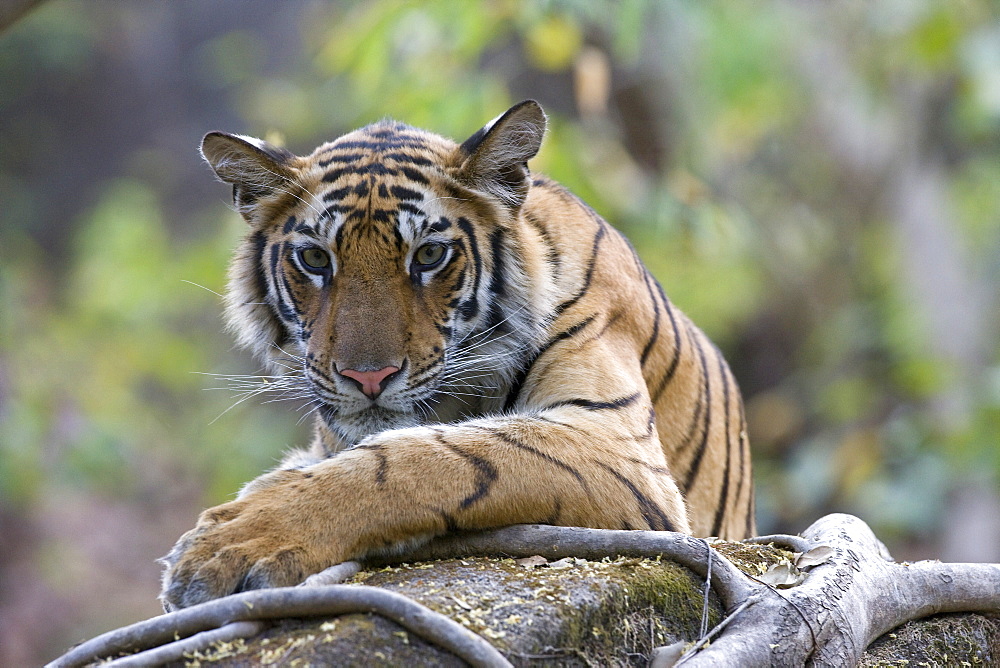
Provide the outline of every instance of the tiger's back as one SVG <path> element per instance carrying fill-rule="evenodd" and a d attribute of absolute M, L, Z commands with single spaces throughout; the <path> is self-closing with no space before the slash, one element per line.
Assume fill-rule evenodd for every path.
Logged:
<path fill-rule="evenodd" d="M 524 208 L 525 221 L 535 230 L 548 259 L 542 270 L 562 284 L 557 292 L 580 299 L 568 310 L 563 302 L 555 309 L 559 316 L 550 324 L 547 341 L 580 338 L 581 343 L 597 335 L 616 337 L 616 345 L 630 349 L 639 366 L 632 371 L 641 374 L 651 404 L 657 438 L 668 468 L 686 501 L 691 532 L 695 535 L 740 539 L 754 534 L 753 496 L 750 455 L 742 400 L 736 381 L 718 348 L 671 302 L 625 238 L 578 198 L 550 179 L 535 179 Z"/>
<path fill-rule="evenodd" d="M 292 386 L 313 396 L 317 431 L 310 449 L 291 453 L 279 468 L 248 484 L 237 501 L 208 511 L 165 559 L 164 602 L 176 608 L 244 588 L 293 583 L 329 564 L 449 532 L 532 522 L 606 528 L 672 530 L 737 539 L 754 532 L 750 462 L 741 399 L 734 379 L 718 350 L 666 297 L 626 239 L 572 194 L 549 179 L 529 176 L 526 164 L 539 148 L 546 121 L 536 102 L 517 105 L 460 144 L 392 121 L 368 126 L 299 157 L 249 138 L 210 133 L 202 151 L 220 178 L 233 184 L 235 204 L 251 228 L 232 265 L 227 313 L 239 341 L 285 374 Z"/>

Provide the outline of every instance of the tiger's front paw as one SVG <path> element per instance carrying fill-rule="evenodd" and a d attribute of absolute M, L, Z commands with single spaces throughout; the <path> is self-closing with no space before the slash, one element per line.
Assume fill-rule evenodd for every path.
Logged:
<path fill-rule="evenodd" d="M 234 593 L 256 589 L 296 585 L 310 575 L 347 558 L 347 547 L 332 529 L 336 523 L 327 504 L 317 508 L 303 491 L 305 486 L 298 471 L 288 471 L 286 479 L 250 493 L 236 501 L 209 509 L 202 513 L 195 528 L 185 533 L 161 561 L 165 567 L 160 598 L 165 610 L 170 611 L 194 605 Z"/>

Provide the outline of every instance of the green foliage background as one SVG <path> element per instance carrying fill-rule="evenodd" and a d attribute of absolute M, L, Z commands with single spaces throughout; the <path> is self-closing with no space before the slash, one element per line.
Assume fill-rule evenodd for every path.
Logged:
<path fill-rule="evenodd" d="M 724 348 L 745 391 L 755 453 L 761 530 L 800 530 L 822 513 L 840 509 L 868 519 L 899 556 L 936 557 L 969 489 L 992 505 L 979 513 L 994 532 L 1000 425 L 1000 160 L 1000 25 L 994 2 L 916 0 L 810 3 L 673 0 L 432 2 L 100 2 L 49 0 L 0 35 L 0 664 L 23 665 L 54 657 L 67 643 L 156 612 L 157 557 L 192 523 L 199 508 L 222 501 L 309 433 L 292 406 L 237 404 L 208 373 L 254 373 L 248 358 L 233 349 L 218 317 L 228 255 L 244 227 L 194 151 L 204 131 L 220 129 L 266 137 L 298 151 L 387 115 L 461 139 L 523 97 L 537 98 L 551 114 L 551 131 L 533 168 L 561 180 L 627 233 L 672 298 Z"/>

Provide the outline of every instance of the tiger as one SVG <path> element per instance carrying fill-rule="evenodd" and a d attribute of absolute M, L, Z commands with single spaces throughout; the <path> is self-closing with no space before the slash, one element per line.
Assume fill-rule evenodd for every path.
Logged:
<path fill-rule="evenodd" d="M 737 382 L 719 350 L 666 296 L 626 238 L 569 190 L 526 166 L 539 151 L 548 120 L 539 103 L 527 99 L 485 125 L 462 143 L 386 119 L 321 145 L 305 158 L 253 137 L 213 132 L 204 137 L 200 152 L 220 180 L 232 185 L 233 204 L 249 228 L 231 263 L 225 312 L 236 341 L 309 398 L 316 418 L 310 447 L 289 452 L 278 467 L 248 483 L 234 500 L 204 511 L 163 560 L 161 601 L 168 612 L 245 590 L 292 585 L 338 562 L 401 551 L 441 535 L 528 523 L 612 529 L 668 531 L 738 540 L 754 534 L 754 498 L 745 414 Z"/>

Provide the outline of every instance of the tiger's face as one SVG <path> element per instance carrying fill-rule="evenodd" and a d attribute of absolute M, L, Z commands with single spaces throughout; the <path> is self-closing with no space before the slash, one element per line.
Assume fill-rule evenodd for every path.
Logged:
<path fill-rule="evenodd" d="M 483 398 L 501 394 L 536 333 L 519 256 L 515 218 L 529 186 L 524 162 L 537 151 L 537 140 L 491 136 L 489 125 L 461 146 L 424 131 L 388 122 L 371 125 L 318 148 L 311 156 L 299 157 L 253 139 L 213 133 L 205 137 L 202 152 L 221 178 L 234 184 L 234 203 L 252 227 L 232 265 L 227 314 L 240 342 L 295 380 L 297 392 L 306 392 L 334 441 L 330 449 L 353 445 L 376 432 L 461 416 L 463 403 L 481 411 Z M 517 170 L 483 161 L 483 150 L 524 153 Z M 522 110 L 537 128 L 536 107 Z"/>

